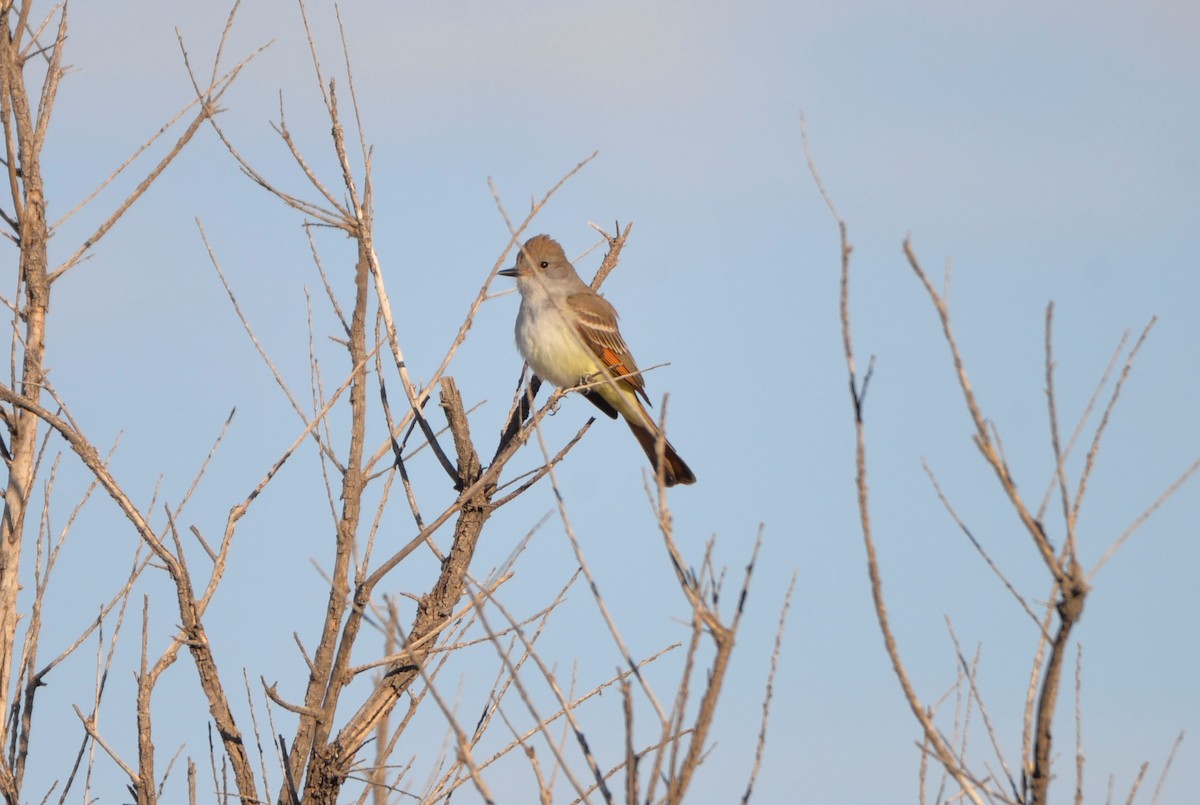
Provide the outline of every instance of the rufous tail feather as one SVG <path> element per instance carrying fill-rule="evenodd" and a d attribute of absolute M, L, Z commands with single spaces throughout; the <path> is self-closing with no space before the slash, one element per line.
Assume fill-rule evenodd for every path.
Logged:
<path fill-rule="evenodd" d="M 669 442 L 664 440 L 663 451 L 664 464 L 663 469 L 664 484 L 669 487 L 679 484 L 692 484 L 696 482 L 696 477 L 685 462 L 678 454 Z M 657 449 L 658 429 L 626 419 L 631 430 L 648 457 L 652 466 L 657 467 Z"/>

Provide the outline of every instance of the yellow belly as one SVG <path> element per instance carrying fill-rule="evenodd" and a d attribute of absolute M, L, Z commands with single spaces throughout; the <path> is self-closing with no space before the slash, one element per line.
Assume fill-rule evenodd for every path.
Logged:
<path fill-rule="evenodd" d="M 585 379 L 601 371 L 601 367 L 596 357 L 582 342 L 572 327 L 568 325 L 557 311 L 543 309 L 540 314 L 531 313 L 532 309 L 527 308 L 518 316 L 516 330 L 516 343 L 519 350 L 534 372 L 543 379 L 561 388 L 568 388 L 578 385 Z"/>

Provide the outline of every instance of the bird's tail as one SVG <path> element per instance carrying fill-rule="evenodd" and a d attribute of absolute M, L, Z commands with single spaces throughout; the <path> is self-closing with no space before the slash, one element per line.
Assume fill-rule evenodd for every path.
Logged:
<path fill-rule="evenodd" d="M 669 487 L 679 484 L 692 484 L 696 482 L 696 476 L 668 441 L 663 438 L 663 465 L 662 472 L 665 485 Z M 652 466 L 657 467 L 657 444 L 660 431 L 648 414 L 643 408 L 642 422 L 637 422 L 628 417 L 624 417 L 631 430 L 648 457 Z"/>

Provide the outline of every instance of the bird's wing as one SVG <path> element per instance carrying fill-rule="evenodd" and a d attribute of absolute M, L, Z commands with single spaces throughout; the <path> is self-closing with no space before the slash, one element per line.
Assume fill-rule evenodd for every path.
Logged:
<path fill-rule="evenodd" d="M 649 403 L 644 380 L 618 328 L 616 310 L 603 297 L 590 290 L 573 294 L 567 297 L 568 306 L 576 315 L 576 329 L 581 339 L 601 361 L 615 381 L 626 383 Z"/>

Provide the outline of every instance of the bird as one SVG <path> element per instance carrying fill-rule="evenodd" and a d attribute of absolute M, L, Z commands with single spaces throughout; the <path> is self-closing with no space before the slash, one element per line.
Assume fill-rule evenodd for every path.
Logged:
<path fill-rule="evenodd" d="M 660 469 L 656 450 L 661 431 L 641 401 L 649 402 L 644 379 L 618 329 L 618 315 L 612 304 L 581 280 L 559 243 L 544 233 L 528 239 L 520 250 L 514 267 L 497 272 L 503 276 L 515 278 L 522 299 L 515 325 L 515 340 L 519 351 L 536 375 L 562 389 L 581 387 L 580 392 L 610 418 L 623 417 L 656 471 L 661 471 L 665 486 L 696 483 L 696 476 L 669 442 L 663 439 L 663 461 Z"/>

